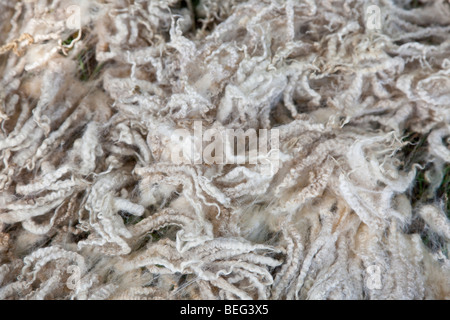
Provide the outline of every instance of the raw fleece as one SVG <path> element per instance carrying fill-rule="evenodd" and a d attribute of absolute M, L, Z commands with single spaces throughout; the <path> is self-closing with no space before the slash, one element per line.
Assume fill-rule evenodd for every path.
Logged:
<path fill-rule="evenodd" d="M 450 5 L 448 1 L 371 0 L 363 1 L 303 0 L 185 0 L 85 0 L 73 2 L 64 0 L 0 1 L 0 299 L 450 299 L 448 195 L 415 200 L 410 194 L 420 171 L 432 193 L 438 189 L 450 162 Z M 182 143 L 171 138 L 176 129 L 192 130 L 194 121 L 218 131 L 229 129 L 279 129 L 280 169 L 263 175 L 261 164 L 173 164 L 170 153 Z M 423 137 L 421 161 L 406 161 L 411 136 Z"/>

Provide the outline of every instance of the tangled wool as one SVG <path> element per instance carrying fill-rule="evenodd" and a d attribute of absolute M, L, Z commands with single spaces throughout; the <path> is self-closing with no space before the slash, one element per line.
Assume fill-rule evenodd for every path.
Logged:
<path fill-rule="evenodd" d="M 365 1 L 227 0 L 102 0 L 88 1 L 50 0 L 0 1 L 0 299 L 450 299 L 448 191 L 440 192 L 450 164 L 450 5 L 449 1 L 369 0 Z M 171 155 L 181 142 L 171 139 L 177 128 L 192 131 L 194 120 L 217 131 L 228 129 L 279 129 L 279 169 L 263 175 L 261 164 L 218 164 L 172 163 Z M 413 198 L 417 177 L 424 177 L 429 197 Z M 420 159 L 408 156 L 411 145 L 421 149 Z M 368 15 L 378 14 L 379 26 L 368 25 Z M 424 137 L 418 143 L 404 137 Z"/>

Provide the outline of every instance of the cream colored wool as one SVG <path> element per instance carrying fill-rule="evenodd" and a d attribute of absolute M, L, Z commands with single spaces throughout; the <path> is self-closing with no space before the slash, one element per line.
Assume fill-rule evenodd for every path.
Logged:
<path fill-rule="evenodd" d="M 255 0 L 201 0 L 195 7 L 191 1 L 115 0 L 78 1 L 54 0 L 0 1 L 0 191 L 0 299 L 450 299 L 450 262 L 448 256 L 450 224 L 442 202 L 413 203 L 408 196 L 420 164 L 402 167 L 402 138 L 406 131 L 428 136 L 426 160 L 438 175 L 429 177 L 430 183 L 439 184 L 444 166 L 450 162 L 450 2 L 443 0 L 430 1 L 415 9 L 408 0 L 333 1 Z M 176 129 L 185 128 L 192 132 L 194 120 L 201 120 L 205 129 L 280 129 L 280 171 L 264 176 L 259 164 L 228 165 L 176 165 L 170 162 L 171 153 L 178 143 L 170 139 Z M 432 250 L 421 241 L 419 232 L 406 231 L 416 217 L 423 219 L 425 228 L 443 240 L 445 250 Z M 89 47 L 98 70 L 89 80 L 80 78 L 81 58 Z M 380 7 L 381 30 L 367 29 L 365 12 L 369 4 Z M 74 4 L 81 8 L 81 30 L 73 30 L 68 24 L 67 8 Z"/>

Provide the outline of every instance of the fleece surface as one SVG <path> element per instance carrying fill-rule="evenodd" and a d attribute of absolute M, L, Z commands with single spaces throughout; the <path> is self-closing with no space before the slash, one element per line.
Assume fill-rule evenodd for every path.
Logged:
<path fill-rule="evenodd" d="M 0 1 L 0 299 L 450 299 L 449 223 L 450 137 L 450 5 L 449 1 L 371 0 L 364 1 L 302 0 L 199 0 L 96 0 L 90 1 L 42 0 Z M 192 134 L 197 124 L 214 135 L 230 130 L 265 129 L 278 137 L 277 169 L 266 171 L 263 152 L 255 163 L 174 163 L 173 154 L 197 144 L 172 137 L 181 129 Z M 232 147 L 223 151 L 237 155 Z"/>

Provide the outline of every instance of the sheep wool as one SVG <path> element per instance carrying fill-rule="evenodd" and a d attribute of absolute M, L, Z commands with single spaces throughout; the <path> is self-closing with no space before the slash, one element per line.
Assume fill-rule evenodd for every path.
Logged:
<path fill-rule="evenodd" d="M 0 299 L 424 299 L 450 299 L 450 2 L 446 0 L 134 0 L 0 0 Z M 242 150 L 234 149 L 234 141 L 243 141 Z"/>

